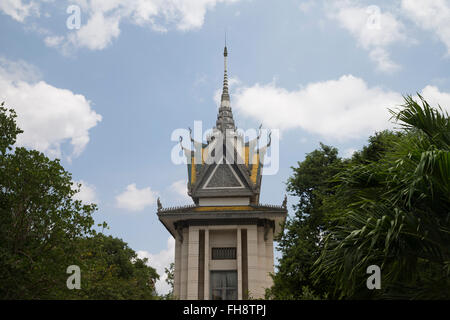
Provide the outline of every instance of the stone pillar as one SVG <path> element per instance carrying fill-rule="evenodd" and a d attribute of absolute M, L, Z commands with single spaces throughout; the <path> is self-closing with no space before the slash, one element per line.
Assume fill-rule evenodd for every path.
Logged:
<path fill-rule="evenodd" d="M 257 227 L 258 237 L 258 281 L 256 285 L 256 290 L 254 294 L 254 298 L 263 298 L 266 285 L 267 262 L 266 259 L 266 242 L 264 238 L 264 231 L 265 233 L 264 227 L 259 226 Z"/>
<path fill-rule="evenodd" d="M 179 299 L 183 300 L 187 299 L 187 282 L 188 260 L 188 253 L 189 233 L 188 228 L 183 228 L 182 235 L 183 233 L 183 241 L 181 247 L 181 263 L 180 284 L 180 294 Z"/>
<path fill-rule="evenodd" d="M 247 241 L 248 263 L 248 285 L 249 297 L 254 298 L 258 290 L 258 280 L 259 276 L 258 269 L 258 242 L 257 225 L 250 225 L 247 230 Z"/>
<path fill-rule="evenodd" d="M 237 271 L 238 291 L 238 300 L 242 300 L 243 298 L 242 285 L 242 256 L 241 235 L 241 229 L 239 226 L 237 229 L 237 246 L 236 244 L 237 250 L 236 254 L 237 262 Z"/>
<path fill-rule="evenodd" d="M 199 228 L 190 226 L 189 229 L 188 239 L 189 237 L 187 264 L 188 265 L 187 270 L 187 300 L 198 300 L 198 275 L 199 245 Z"/>
<path fill-rule="evenodd" d="M 274 273 L 274 261 L 273 240 L 273 230 L 272 228 L 268 231 L 267 235 L 266 246 L 266 278 L 265 276 L 266 282 L 266 288 L 270 288 L 273 284 L 273 280 L 271 276 L 270 277 L 270 273 Z"/>
<path fill-rule="evenodd" d="M 210 297 L 210 286 L 209 282 L 210 274 L 210 266 L 209 268 L 210 262 L 209 264 L 210 256 L 210 251 L 209 234 L 209 230 L 207 227 L 205 230 L 205 270 L 204 291 L 204 299 L 209 301 Z"/>
<path fill-rule="evenodd" d="M 175 299 L 179 299 L 181 295 L 180 286 L 181 288 L 181 282 L 180 284 L 181 278 L 181 250 L 182 244 L 181 239 L 178 235 L 175 240 L 176 242 L 175 247 L 175 251 L 174 272 L 175 270 L 174 279 L 174 290 L 173 294 L 175 298 Z"/>

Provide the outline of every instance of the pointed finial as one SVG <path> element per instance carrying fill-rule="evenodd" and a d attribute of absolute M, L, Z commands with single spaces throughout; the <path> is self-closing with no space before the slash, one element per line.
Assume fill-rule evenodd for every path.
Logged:
<path fill-rule="evenodd" d="M 226 43 L 225 42 L 224 53 L 224 79 L 222 96 L 222 100 L 227 99 L 229 100 L 228 91 L 228 85 L 227 66 L 227 57 L 228 55 Z"/>
<path fill-rule="evenodd" d="M 225 39 L 224 54 L 225 58 L 227 55 L 227 44 L 226 29 L 225 31 Z"/>
<path fill-rule="evenodd" d="M 159 197 L 158 196 L 157 201 L 158 212 L 162 210 L 162 205 Z"/>
<path fill-rule="evenodd" d="M 235 126 L 231 110 L 230 103 L 230 98 L 228 88 L 227 62 L 227 58 L 228 54 L 226 43 L 226 32 L 225 35 L 224 60 L 224 76 L 222 93 L 221 100 L 218 117 L 216 123 L 216 127 L 223 132 L 229 129 L 235 130 Z"/>
<path fill-rule="evenodd" d="M 285 195 L 282 205 L 282 208 L 286 209 L 287 207 L 287 195 Z"/>

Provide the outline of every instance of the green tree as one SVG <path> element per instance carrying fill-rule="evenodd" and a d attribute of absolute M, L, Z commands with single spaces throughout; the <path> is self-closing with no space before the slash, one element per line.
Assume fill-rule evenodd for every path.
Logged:
<path fill-rule="evenodd" d="M 50 160 L 38 151 L 16 148 L 14 152 L 0 156 L 0 268 L 1 296 L 5 298 L 32 298 L 51 297 L 51 292 L 57 283 L 65 283 L 65 269 L 73 263 L 73 254 L 76 250 L 75 244 L 78 237 L 88 236 L 93 234 L 92 226 L 94 222 L 92 215 L 95 209 L 95 205 L 84 205 L 79 201 L 74 201 L 72 197 L 76 191 L 72 189 L 71 175 L 63 169 L 58 160 Z"/>
<path fill-rule="evenodd" d="M 138 258 L 136 252 L 120 239 L 104 235 L 100 233 L 91 237 L 79 239 L 77 245 L 78 253 L 74 260 L 74 264 L 80 266 L 82 274 L 81 290 L 67 290 L 64 283 L 60 285 L 61 293 L 67 299 L 100 299 L 104 300 L 133 299 L 156 299 L 155 282 L 159 277 L 156 270 L 146 265 L 148 262 L 146 258 L 142 259 Z"/>
<path fill-rule="evenodd" d="M 402 133 L 396 133 L 386 130 L 375 134 L 369 138 L 368 144 L 360 151 L 355 152 L 351 159 L 340 159 L 336 148 L 321 144 L 319 149 L 308 154 L 303 161 L 298 163 L 298 167 L 293 168 L 293 175 L 288 181 L 287 187 L 290 194 L 298 197 L 298 202 L 294 207 L 295 213 L 287 221 L 278 248 L 282 253 L 277 273 L 273 276 L 274 284 L 266 293 L 266 298 L 279 299 L 313 299 L 336 298 L 342 293 L 334 287 L 334 282 L 324 275 L 319 278 L 315 273 L 316 267 L 315 262 L 322 253 L 325 238 L 336 225 L 342 215 L 348 208 L 348 204 L 354 201 L 356 190 L 343 193 L 338 176 L 347 170 L 380 160 L 393 146 L 401 137 Z M 363 189 L 370 194 L 370 186 L 368 185 Z"/>
<path fill-rule="evenodd" d="M 450 298 L 450 218 L 450 124 L 448 114 L 440 108 L 433 108 L 420 96 L 420 104 L 408 95 L 401 110 L 392 111 L 394 120 L 403 127 L 402 134 L 391 140 L 390 145 L 379 159 L 356 163 L 349 166 L 335 177 L 338 184 L 335 197 L 347 205 L 334 220 L 336 225 L 326 237 L 325 244 L 313 275 L 319 278 L 325 277 L 334 284 L 334 290 L 342 298 L 392 298 L 423 299 Z M 381 267 L 382 283 L 381 290 L 368 290 L 366 286 L 366 268 L 374 264 Z"/>
<path fill-rule="evenodd" d="M 94 229 L 94 220 L 92 216 L 96 209 L 96 204 L 85 204 L 72 198 L 80 189 L 73 185 L 71 174 L 64 170 L 58 159 L 52 161 L 40 152 L 18 147 L 14 149 L 13 145 L 21 132 L 15 121 L 16 115 L 14 110 L 5 108 L 3 102 L 0 108 L 0 292 L 0 299 L 52 299 L 75 298 L 98 299 L 117 299 L 121 298 L 134 299 L 150 298 L 154 296 L 154 282 L 158 277 L 154 269 L 146 265 L 147 261 L 138 259 L 135 252 L 126 245 L 122 240 L 98 234 Z M 67 275 L 66 270 L 69 265 L 80 265 L 82 274 L 82 290 L 68 290 L 66 286 Z"/>
<path fill-rule="evenodd" d="M 340 169 L 344 164 L 338 156 L 337 149 L 321 144 L 319 149 L 307 154 L 304 161 L 298 163 L 298 167 L 292 169 L 294 174 L 287 180 L 287 189 L 291 195 L 298 197 L 299 202 L 293 206 L 295 211 L 293 216 L 289 217 L 285 225 L 285 231 L 279 240 L 278 247 L 282 254 L 279 264 L 277 273 L 273 276 L 274 284 L 272 288 L 266 292 L 266 297 L 274 299 L 308 299 L 314 295 L 323 296 L 327 294 L 328 284 L 324 281 L 315 284 L 311 275 L 314 263 L 319 256 L 323 245 L 322 240 L 328 229 L 327 206 L 324 201 L 327 195 L 333 193 L 333 183 L 331 179 Z"/>
<path fill-rule="evenodd" d="M 0 154 L 5 154 L 7 150 L 11 150 L 11 146 L 16 142 L 16 138 L 18 134 L 22 133 L 23 131 L 19 129 L 16 123 L 15 118 L 17 117 L 16 113 L 14 109 L 8 109 L 4 107 L 4 101 L 0 105 Z"/>
<path fill-rule="evenodd" d="M 164 299 L 170 300 L 174 299 L 174 279 L 175 265 L 172 261 L 172 263 L 170 263 L 169 268 L 165 268 L 165 272 L 166 276 L 167 276 L 165 280 L 168 285 L 169 283 L 170 288 L 171 288 L 168 294 L 164 295 L 163 298 Z"/>

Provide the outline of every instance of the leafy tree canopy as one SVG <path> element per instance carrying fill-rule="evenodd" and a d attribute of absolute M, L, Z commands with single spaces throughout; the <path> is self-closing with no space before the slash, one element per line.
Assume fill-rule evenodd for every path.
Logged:
<path fill-rule="evenodd" d="M 0 109 L 0 284 L 0 298 L 5 299 L 146 299 L 155 297 L 154 283 L 158 277 L 156 270 L 146 265 L 147 261 L 139 259 L 134 251 L 119 239 L 104 235 L 95 231 L 93 215 L 96 209 L 96 204 L 85 204 L 73 198 L 81 186 L 74 186 L 71 175 L 61 165 L 59 159 L 51 160 L 39 151 L 13 147 L 17 137 L 22 131 L 17 127 L 15 110 L 5 108 L 2 102 Z M 66 270 L 69 265 L 78 265 L 81 269 L 81 290 L 69 290 L 66 285 L 67 276 Z"/>
<path fill-rule="evenodd" d="M 274 277 L 274 285 L 270 291 L 273 298 L 290 298 L 297 299 L 319 297 L 357 299 L 380 298 L 427 299 L 450 298 L 450 189 L 450 124 L 448 114 L 439 107 L 434 109 L 419 95 L 419 102 L 409 96 L 405 97 L 405 103 L 399 110 L 391 111 L 393 118 L 401 130 L 397 132 L 383 131 L 370 138 L 368 145 L 348 159 L 339 159 L 334 148 L 321 145 L 321 149 L 313 151 L 295 168 L 287 186 L 292 195 L 298 196 L 299 202 L 294 206 L 295 214 L 287 221 L 284 234 L 279 244 L 282 255 L 278 272 Z M 367 276 L 366 269 L 371 265 L 381 266 L 381 290 L 368 290 L 366 284 Z"/>

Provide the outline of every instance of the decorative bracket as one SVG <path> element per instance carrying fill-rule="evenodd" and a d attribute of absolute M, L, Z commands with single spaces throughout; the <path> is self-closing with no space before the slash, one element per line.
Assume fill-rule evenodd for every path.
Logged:
<path fill-rule="evenodd" d="M 282 208 L 287 209 L 287 195 L 285 195 L 282 205 Z"/>
<path fill-rule="evenodd" d="M 268 234 L 270 230 L 270 226 L 271 227 L 267 220 L 265 220 L 264 223 L 264 240 L 267 241 L 268 239 Z"/>
<path fill-rule="evenodd" d="M 183 237 L 183 231 L 182 233 L 183 227 L 179 223 L 175 223 L 175 229 L 177 233 L 179 239 L 182 244 L 184 240 Z"/>
<path fill-rule="evenodd" d="M 162 209 L 162 205 L 159 196 L 157 199 L 157 205 L 158 209 L 157 209 L 159 213 Z"/>

